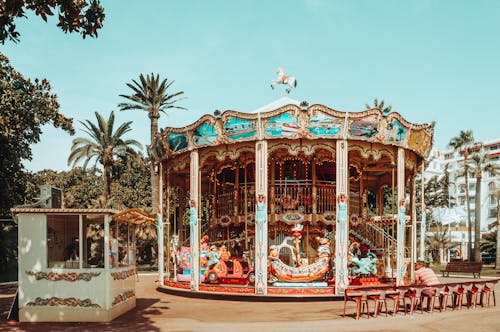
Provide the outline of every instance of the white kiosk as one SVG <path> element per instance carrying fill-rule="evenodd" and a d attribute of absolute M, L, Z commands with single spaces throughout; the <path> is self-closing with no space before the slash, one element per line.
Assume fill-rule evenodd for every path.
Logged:
<path fill-rule="evenodd" d="M 18 245 L 19 263 L 18 278 L 19 322 L 28 322 L 58 321 L 65 322 L 108 322 L 136 306 L 135 289 L 135 246 L 134 225 L 155 221 L 155 217 L 147 214 L 139 209 L 130 209 L 123 211 L 108 209 L 75 209 L 15 208 L 11 209 L 18 222 Z"/>

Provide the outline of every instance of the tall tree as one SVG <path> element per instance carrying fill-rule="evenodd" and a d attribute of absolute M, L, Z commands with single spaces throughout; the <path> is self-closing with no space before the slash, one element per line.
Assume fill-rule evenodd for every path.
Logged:
<path fill-rule="evenodd" d="M 474 146 L 475 142 L 473 135 L 472 130 L 467 130 L 465 131 L 461 130 L 459 135 L 451 139 L 448 145 L 456 152 L 458 152 L 463 155 L 464 159 L 463 163 L 464 167 L 465 184 L 466 196 L 467 216 L 468 226 L 468 260 L 471 261 L 473 251 L 472 250 L 472 238 L 471 215 L 470 211 L 469 190 L 469 175 L 468 158 L 470 154 L 471 148 Z"/>
<path fill-rule="evenodd" d="M 474 229 L 475 233 L 475 237 L 474 260 L 477 262 L 481 261 L 481 252 L 479 244 L 480 244 L 481 236 L 480 232 L 481 232 L 480 226 L 481 222 L 481 194 L 482 178 L 483 172 L 488 172 L 493 177 L 498 174 L 500 174 L 500 167 L 496 163 L 492 162 L 488 154 L 481 148 L 480 150 L 476 151 L 471 155 L 470 162 L 470 170 L 474 173 L 476 180 L 475 205 L 475 225 Z"/>
<path fill-rule="evenodd" d="M 138 153 L 131 148 L 134 146 L 140 149 L 142 144 L 135 140 L 125 140 L 121 137 L 131 130 L 130 125 L 132 121 L 121 124 L 113 133 L 115 117 L 112 111 L 107 121 L 96 112 L 97 125 L 88 120 L 84 122 L 79 121 L 85 128 L 83 132 L 90 136 L 90 139 L 81 137 L 74 139 L 70 155 L 68 159 L 68 165 L 73 164 L 73 168 L 80 160 L 84 160 L 83 168 L 85 169 L 91 160 L 95 158 L 95 164 L 100 163 L 103 167 L 104 197 L 107 202 L 110 196 L 110 180 L 111 168 L 118 158 L 126 158 L 131 156 L 135 157 Z"/>
<path fill-rule="evenodd" d="M 130 95 L 119 95 L 131 102 L 121 103 L 118 105 L 121 110 L 138 110 L 147 112 L 150 122 L 150 144 L 152 144 L 158 132 L 158 121 L 160 117 L 160 112 L 166 114 L 166 110 L 173 108 L 186 110 L 184 107 L 177 106 L 177 103 L 186 98 L 181 96 L 185 93 L 182 91 L 169 93 L 169 88 L 174 82 L 166 79 L 160 80 L 159 74 L 151 74 L 145 76 L 140 73 L 139 82 L 133 79 L 131 83 L 127 83 L 127 86 L 134 92 Z M 152 162 L 150 168 L 152 204 L 153 210 L 156 211 L 159 204 L 159 176 L 156 170 L 157 163 Z"/>
<path fill-rule="evenodd" d="M 23 170 L 22 160 L 31 160 L 32 156 L 31 145 L 40 142 L 43 125 L 50 124 L 57 128 L 61 128 L 72 135 L 74 131 L 71 118 L 66 117 L 60 113 L 56 95 L 51 93 L 51 86 L 46 79 L 38 79 L 32 80 L 24 78 L 22 74 L 16 71 L 10 66 L 8 58 L 0 52 L 0 149 L 1 153 L 0 164 L 0 217 L 10 216 L 9 209 L 13 206 L 24 202 L 26 186 L 26 176 Z"/>
<path fill-rule="evenodd" d="M 97 30 L 101 28 L 105 16 L 103 8 L 98 0 L 80 0 L 76 1 L 58 0 L 43 1 L 27 0 L 11 0 L 0 2 L 0 43 L 4 44 L 7 39 L 18 43 L 20 35 L 16 29 L 16 25 L 14 21 L 17 18 L 26 18 L 26 10 L 33 11 L 36 16 L 40 16 L 46 23 L 48 16 L 54 15 L 54 11 L 58 11 L 58 17 L 59 23 L 56 25 L 66 33 L 78 32 L 83 36 L 97 37 Z"/>

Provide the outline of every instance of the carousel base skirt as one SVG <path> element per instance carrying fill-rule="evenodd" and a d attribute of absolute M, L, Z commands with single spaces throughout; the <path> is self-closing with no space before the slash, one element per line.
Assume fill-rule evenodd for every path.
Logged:
<path fill-rule="evenodd" d="M 311 282 L 307 283 L 303 282 L 275 282 L 272 284 L 274 288 L 275 287 L 294 288 L 300 287 L 298 288 L 311 288 L 326 287 L 329 285 L 325 282 Z"/>
<path fill-rule="evenodd" d="M 234 300 L 254 302 L 297 302 L 320 301 L 343 300 L 343 295 L 335 295 L 335 290 L 333 286 L 329 286 L 325 283 L 320 283 L 316 282 L 314 286 L 305 287 L 308 283 L 283 283 L 279 287 L 271 286 L 267 287 L 267 295 L 255 294 L 255 288 L 252 286 L 232 285 L 216 284 L 218 285 L 204 284 L 200 284 L 199 291 L 192 291 L 189 283 L 181 282 L 165 281 L 164 285 L 158 287 L 157 290 L 166 293 L 188 297 L 218 300 Z M 302 287 L 295 284 L 304 284 Z M 323 284 L 322 286 L 317 284 Z"/>

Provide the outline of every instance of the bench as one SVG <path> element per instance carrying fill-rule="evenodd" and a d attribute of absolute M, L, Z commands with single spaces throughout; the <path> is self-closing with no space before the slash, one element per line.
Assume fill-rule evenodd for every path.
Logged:
<path fill-rule="evenodd" d="M 445 276 L 449 276 L 450 271 L 451 272 L 455 272 L 472 273 L 474 277 L 474 278 L 479 277 L 480 277 L 481 270 L 482 268 L 483 262 L 468 262 L 460 261 L 458 262 L 449 262 L 446 266 L 444 270 L 441 270 L 443 277 Z"/>

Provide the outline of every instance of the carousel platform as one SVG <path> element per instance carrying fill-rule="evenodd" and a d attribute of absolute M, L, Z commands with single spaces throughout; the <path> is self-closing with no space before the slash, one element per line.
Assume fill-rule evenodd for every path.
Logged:
<path fill-rule="evenodd" d="M 268 291 L 267 295 L 256 295 L 253 287 L 238 285 L 215 285 L 201 284 L 198 291 L 191 291 L 189 283 L 181 282 L 166 281 L 163 285 L 157 287 L 157 291 L 174 295 L 195 298 L 238 301 L 261 302 L 313 302 L 343 300 L 343 295 L 334 295 L 334 286 L 305 287 L 301 286 L 291 287 L 281 287 L 268 286 Z"/>

